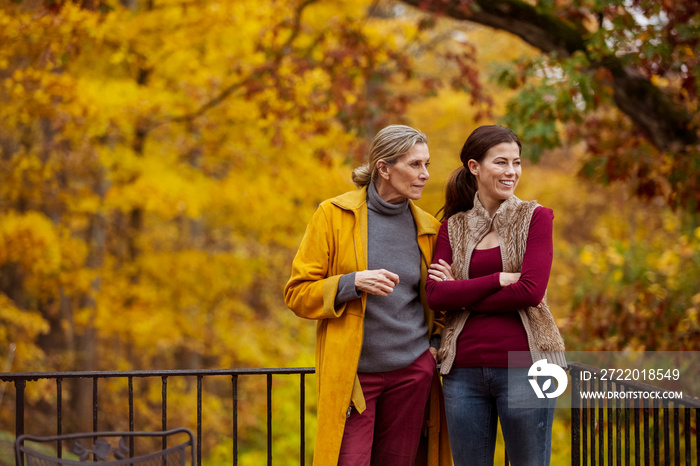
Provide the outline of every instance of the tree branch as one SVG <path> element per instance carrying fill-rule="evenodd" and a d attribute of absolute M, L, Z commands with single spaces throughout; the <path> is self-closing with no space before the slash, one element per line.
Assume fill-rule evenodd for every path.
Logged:
<path fill-rule="evenodd" d="M 404 3 L 449 16 L 455 19 L 473 22 L 512 33 L 543 52 L 564 59 L 579 51 L 587 53 L 585 31 L 576 29 L 553 15 L 549 15 L 520 0 L 473 0 L 467 4 L 462 0 L 402 0 Z M 630 67 L 625 67 L 617 56 L 610 55 L 592 64 L 591 74 L 599 67 L 608 68 L 613 78 L 614 100 L 619 109 L 644 131 L 651 142 L 661 150 L 678 150 L 683 147 L 698 142 L 698 136 L 691 123 L 692 117 L 683 109 L 675 105 L 668 96 L 648 79 Z"/>
<path fill-rule="evenodd" d="M 212 98 L 197 109 L 187 114 L 171 118 L 161 123 L 172 122 L 182 122 L 191 121 L 224 102 L 231 94 L 244 87 L 259 80 L 260 77 L 258 73 L 253 73 L 240 81 L 233 83 L 221 90 L 218 95 Z M 285 42 L 280 48 L 276 55 L 275 62 L 278 63 L 289 50 L 293 42 L 298 36 L 301 30 L 301 20 L 304 10 L 309 6 L 319 0 L 305 0 L 300 3 L 296 10 L 290 35 Z M 265 68 L 257 70 L 264 72 Z M 269 65 L 263 67 L 269 69 Z"/>

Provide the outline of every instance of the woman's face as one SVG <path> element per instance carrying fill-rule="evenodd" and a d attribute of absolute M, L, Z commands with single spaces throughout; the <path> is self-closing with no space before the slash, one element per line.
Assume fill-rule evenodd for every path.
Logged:
<path fill-rule="evenodd" d="M 519 146 L 514 142 L 496 144 L 487 151 L 481 164 L 472 159 L 468 163 L 470 171 L 475 175 L 478 183 L 479 197 L 485 206 L 489 203 L 500 203 L 513 195 L 521 174 L 521 160 Z"/>
<path fill-rule="evenodd" d="M 389 164 L 384 161 L 377 162 L 379 176 L 376 187 L 380 196 L 384 201 L 394 204 L 400 203 L 407 199 L 418 200 L 422 195 L 422 191 L 429 177 L 428 169 L 430 157 L 427 144 L 417 142 L 408 152 L 396 160 L 394 164 Z"/>

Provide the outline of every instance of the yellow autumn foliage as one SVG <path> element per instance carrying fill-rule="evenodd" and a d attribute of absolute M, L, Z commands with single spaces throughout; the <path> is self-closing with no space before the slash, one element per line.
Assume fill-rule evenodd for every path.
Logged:
<path fill-rule="evenodd" d="M 476 125 L 497 122 L 511 93 L 487 82 L 481 92 L 493 101 L 492 118 L 476 121 L 486 107 L 449 81 L 462 71 L 445 57 L 478 46 L 474 64 L 486 79 L 492 66 L 534 52 L 512 36 L 439 18 L 434 29 L 416 27 L 422 13 L 386 1 L 356 0 L 306 2 L 245 0 L 160 1 L 127 3 L 108 0 L 94 11 L 77 2 L 0 2 L 0 358 L 6 357 L 10 342 L 17 345 L 12 370 L 148 369 L 313 366 L 314 323 L 300 320 L 284 307 L 282 291 L 297 244 L 319 201 L 353 188 L 349 172 L 363 160 L 369 138 L 384 123 L 408 123 L 428 134 L 432 177 L 419 204 L 433 214 L 441 208 L 447 176 L 459 165 L 459 149 Z M 555 211 L 555 257 L 549 291 L 550 305 L 571 349 L 698 349 L 700 229 L 680 213 L 629 199 L 620 188 L 592 186 L 576 177 L 580 147 L 570 147 L 545 156 L 538 165 L 525 163 L 519 197 L 536 200 Z M 230 463 L 230 439 L 226 434 L 229 384 L 214 381 L 203 408 L 211 428 L 204 447 L 213 462 Z M 255 464 L 264 453 L 263 430 L 254 410 L 264 409 L 261 382 L 250 382 L 251 395 L 241 413 L 241 464 Z M 294 406 L 279 402 L 283 428 L 275 434 L 275 458 L 297 458 L 298 433 L 293 429 Z M 145 425 L 159 425 L 159 387 L 141 386 L 135 403 Z M 103 428 L 124 427 L 123 411 L 108 402 L 104 405 Z M 192 384 L 175 382 L 169 387 L 172 405 L 185 404 Z M 55 396 L 46 385 L 30 393 L 29 402 L 37 406 Z M 298 396 L 297 386 L 280 381 L 274 389 L 284 400 Z M 126 387 L 106 381 L 104 388 L 119 398 Z M 85 394 L 71 385 L 64 394 L 67 403 Z M 185 409 L 174 412 L 172 422 L 189 423 Z M 309 414 L 307 432 L 312 432 L 316 420 Z"/>
<path fill-rule="evenodd" d="M 106 2 L 96 11 L 70 0 L 53 6 L 39 2 L 0 3 L 0 274 L 0 358 L 10 343 L 17 343 L 12 370 L 140 369 L 144 368 L 306 366 L 313 364 L 313 323 L 302 321 L 285 309 L 281 292 L 292 256 L 309 218 L 321 200 L 351 188 L 350 173 L 376 127 L 397 117 L 412 96 L 400 86 L 409 81 L 413 61 L 399 58 L 404 45 L 429 39 L 430 32 L 418 32 L 412 20 L 369 18 L 370 1 L 312 2 L 303 9 L 294 1 L 263 2 L 248 0 L 203 1 L 193 5 L 178 1 L 163 0 L 126 7 L 120 2 Z M 138 407 L 155 423 L 151 402 L 159 394 L 149 392 Z M 27 397 L 32 404 L 51 398 L 44 386 Z M 106 423 L 121 424 L 117 408 L 106 405 Z M 69 386 L 65 402 L 83 397 L 79 385 Z M 221 412 L 220 402 L 212 399 L 204 408 L 206 412 Z M 247 418 L 241 422 L 255 430 L 256 421 Z M 188 387 L 170 387 L 176 393 L 186 393 Z M 125 388 L 107 385 L 116 394 Z M 243 442 L 257 443 L 253 435 Z"/>

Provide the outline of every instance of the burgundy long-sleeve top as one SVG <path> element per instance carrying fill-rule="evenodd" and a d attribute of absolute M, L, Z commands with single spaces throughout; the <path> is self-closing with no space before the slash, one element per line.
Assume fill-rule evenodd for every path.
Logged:
<path fill-rule="evenodd" d="M 470 262 L 469 280 L 435 281 L 429 277 L 426 286 L 428 304 L 433 310 L 449 312 L 466 308 L 472 311 L 457 342 L 457 352 L 454 367 L 508 367 L 508 351 L 528 352 L 529 348 L 526 333 L 517 311 L 530 306 L 537 306 L 543 299 L 549 278 L 553 258 L 552 227 L 554 216 L 552 210 L 539 206 L 533 212 L 519 282 L 505 287 L 500 287 L 499 276 L 502 271 L 501 248 L 475 249 Z M 452 252 L 446 220 L 439 231 L 433 263 L 437 263 L 441 259 L 452 265 Z"/>

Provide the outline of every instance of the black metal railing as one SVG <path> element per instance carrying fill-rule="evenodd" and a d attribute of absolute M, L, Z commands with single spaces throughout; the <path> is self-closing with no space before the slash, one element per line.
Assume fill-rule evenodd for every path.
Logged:
<path fill-rule="evenodd" d="M 196 391 L 196 452 L 197 464 L 202 465 L 202 417 L 203 381 L 204 377 L 216 377 L 227 376 L 231 378 L 233 461 L 234 466 L 238 464 L 238 422 L 239 378 L 243 376 L 266 377 L 267 435 L 267 464 L 272 465 L 272 388 L 274 376 L 299 376 L 299 423 L 300 433 L 299 460 L 301 465 L 305 465 L 305 435 L 306 421 L 305 417 L 306 401 L 305 376 L 315 372 L 314 368 L 275 368 L 253 369 L 128 371 L 99 371 L 36 373 L 0 373 L 0 381 L 15 384 L 15 437 L 25 433 L 25 393 L 28 381 L 53 380 L 56 385 L 56 435 L 62 435 L 64 425 L 63 390 L 63 382 L 68 379 L 88 379 L 92 381 L 92 432 L 99 432 L 99 381 L 103 379 L 126 378 L 128 382 L 128 417 L 129 431 L 134 431 L 135 416 L 134 399 L 134 379 L 161 377 L 161 430 L 168 430 L 168 380 L 175 377 L 196 377 L 197 384 Z"/>
<path fill-rule="evenodd" d="M 697 465 L 700 440 L 698 429 L 700 425 L 700 401 L 696 398 L 673 398 L 676 392 L 660 389 L 652 385 L 613 377 L 609 380 L 601 380 L 601 369 L 589 365 L 573 362 L 568 364 L 572 382 L 571 395 L 571 414 L 572 418 L 571 443 L 572 466 L 588 465 L 685 466 Z M 601 397 L 580 397 L 582 391 L 589 394 L 600 393 Z"/>
<path fill-rule="evenodd" d="M 598 374 L 599 368 L 573 362 L 568 367 L 572 380 L 571 415 L 571 464 L 575 466 L 600 465 L 689 466 L 698 464 L 700 413 L 700 402 L 696 399 L 669 400 L 665 399 L 617 399 L 613 401 L 606 399 L 582 399 L 576 396 L 583 388 L 588 391 L 602 390 L 621 393 L 631 391 L 659 392 L 658 388 L 650 385 L 626 381 L 610 381 L 582 380 L 582 372 Z M 38 373 L 0 373 L 0 381 L 14 384 L 15 390 L 15 436 L 25 433 L 25 391 L 29 381 L 54 380 L 56 390 L 56 435 L 62 435 L 64 426 L 63 383 L 69 379 L 87 379 L 92 381 L 92 430 L 99 431 L 99 382 L 103 379 L 127 379 L 128 422 L 130 431 L 134 430 L 135 417 L 134 398 L 134 379 L 161 378 L 161 429 L 168 430 L 168 380 L 177 377 L 196 377 L 196 417 L 197 463 L 202 464 L 202 406 L 204 378 L 225 376 L 231 378 L 233 464 L 238 465 L 239 420 L 238 415 L 239 393 L 239 378 L 243 376 L 266 377 L 267 433 L 267 464 L 272 465 L 273 438 L 272 431 L 272 396 L 273 376 L 299 376 L 299 427 L 300 431 L 299 464 L 306 464 L 305 452 L 306 402 L 305 376 L 314 374 L 314 368 L 302 368 L 280 368 L 211 370 L 111 371 Z"/>

